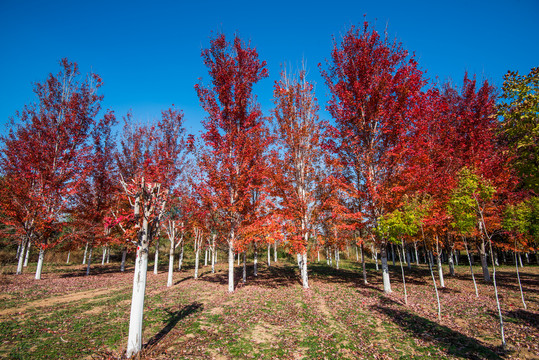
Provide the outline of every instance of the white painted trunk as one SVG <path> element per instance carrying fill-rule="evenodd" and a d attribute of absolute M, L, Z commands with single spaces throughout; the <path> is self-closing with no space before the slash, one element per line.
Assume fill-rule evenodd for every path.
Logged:
<path fill-rule="evenodd" d="M 127 247 L 124 247 L 123 251 L 122 252 L 121 268 L 121 272 L 124 272 L 125 270 L 125 265 L 127 253 Z"/>
<path fill-rule="evenodd" d="M 257 270 L 258 262 L 258 258 L 257 247 L 255 243 L 254 250 L 254 276 L 257 277 L 258 275 Z"/>
<path fill-rule="evenodd" d="M 102 257 L 102 261 L 101 265 L 104 265 L 105 264 L 106 256 L 107 249 L 105 245 L 103 248 L 102 246 L 103 252 Z"/>
<path fill-rule="evenodd" d="M 170 240 L 169 259 L 168 275 L 167 280 L 167 287 L 171 287 L 173 282 L 173 277 L 174 257 L 174 240 L 172 240 L 171 242 Z"/>
<path fill-rule="evenodd" d="M 182 241 L 182 243 L 180 253 L 179 259 L 178 262 L 178 270 L 181 271 L 182 267 L 183 260 L 184 254 L 184 245 Z"/>
<path fill-rule="evenodd" d="M 156 274 L 158 274 L 158 270 L 159 254 L 159 238 L 158 236 L 155 242 L 155 249 L 154 266 L 153 273 Z"/>
<path fill-rule="evenodd" d="M 107 246 L 107 254 L 106 263 L 109 264 L 110 262 L 110 246 Z"/>
<path fill-rule="evenodd" d="M 359 252 L 357 244 L 356 247 L 356 262 L 359 262 Z"/>
<path fill-rule="evenodd" d="M 438 290 L 433 270 L 432 261 L 431 263 L 432 258 L 430 256 L 429 259 L 428 263 L 435 290 L 437 300 L 438 308 L 438 320 L 441 320 L 441 305 L 440 303 Z"/>
<path fill-rule="evenodd" d="M 340 257 L 339 249 L 337 247 L 335 250 L 335 255 L 336 269 L 339 269 Z"/>
<path fill-rule="evenodd" d="M 438 252 L 437 257 L 437 265 L 439 276 L 440 282 L 440 286 L 441 288 L 445 288 L 443 271 L 440 254 Z"/>
<path fill-rule="evenodd" d="M 200 251 L 197 245 L 195 252 L 195 266 L 194 275 L 194 279 L 198 279 L 199 261 L 199 255 Z"/>
<path fill-rule="evenodd" d="M 453 249 L 451 249 L 449 254 L 448 259 L 450 274 L 451 276 L 455 276 L 455 271 L 453 257 Z"/>
<path fill-rule="evenodd" d="M 70 251 L 68 251 L 67 260 L 66 259 L 66 264 L 69 264 L 70 260 Z"/>
<path fill-rule="evenodd" d="M 420 265 L 419 262 L 419 258 L 417 246 L 417 242 L 414 242 L 414 247 L 416 260 L 416 264 L 419 266 Z"/>
<path fill-rule="evenodd" d="M 274 262 L 277 262 L 278 258 L 277 249 L 278 245 L 277 240 L 275 240 L 274 245 Z"/>
<path fill-rule="evenodd" d="M 234 254 L 233 243 L 229 243 L 228 260 L 229 265 L 228 274 L 228 292 L 230 293 L 234 292 Z"/>
<path fill-rule="evenodd" d="M 488 266 L 486 253 L 484 240 L 482 239 L 481 243 L 480 252 L 480 256 L 483 273 L 484 280 L 487 282 L 491 282 L 490 278 Z"/>
<path fill-rule="evenodd" d="M 309 287 L 308 280 L 307 261 L 307 252 L 305 251 L 302 255 L 302 284 L 304 289 L 308 289 Z"/>
<path fill-rule="evenodd" d="M 44 252 L 43 248 L 40 248 L 37 266 L 36 270 L 35 277 L 36 280 L 40 280 L 41 278 L 43 264 L 44 256 Z"/>
<path fill-rule="evenodd" d="M 382 267 L 383 283 L 384 293 L 390 293 L 392 292 L 391 287 L 389 274 L 389 270 L 387 260 L 387 252 L 386 245 L 382 243 L 381 250 L 381 257 Z"/>
<path fill-rule="evenodd" d="M 22 266 L 27 267 L 28 265 L 28 261 L 29 261 L 31 245 L 32 245 L 31 241 L 28 241 L 27 247 L 24 259 L 24 265 Z"/>
<path fill-rule="evenodd" d="M 216 234 L 213 234 L 212 239 L 212 244 L 211 261 L 212 273 L 215 273 L 215 266 L 217 254 L 216 253 L 216 247 L 215 242 L 216 238 Z"/>
<path fill-rule="evenodd" d="M 83 265 L 86 264 L 87 254 L 88 246 L 88 242 L 87 242 L 85 247 L 84 256 L 83 254 L 83 259 L 82 263 Z"/>
<path fill-rule="evenodd" d="M 27 240 L 22 240 L 21 243 L 21 247 L 19 250 L 18 260 L 18 264 L 16 274 L 18 275 L 22 274 L 23 266 L 26 256 L 26 249 L 29 245 L 29 241 Z"/>
<path fill-rule="evenodd" d="M 269 268 L 271 265 L 271 245 L 272 244 L 268 243 L 267 252 L 267 264 Z"/>
<path fill-rule="evenodd" d="M 361 253 L 362 270 L 364 283 L 366 285 L 368 284 L 366 271 L 366 267 L 364 253 L 364 246 L 362 242 L 360 247 Z"/>
<path fill-rule="evenodd" d="M 518 257 L 521 269 L 523 267 L 522 256 L 521 258 L 521 253 L 518 253 Z"/>
<path fill-rule="evenodd" d="M 204 266 L 207 266 L 208 264 L 208 249 L 205 249 L 205 253 Z"/>
<path fill-rule="evenodd" d="M 93 246 L 91 246 L 88 255 L 87 264 L 86 275 L 87 277 L 90 273 L 91 260 L 92 258 Z"/>
<path fill-rule="evenodd" d="M 523 292 L 520 278 L 519 273 L 518 265 L 516 261 L 516 252 L 515 254 L 515 261 L 517 277 L 522 301 L 524 309 L 526 310 L 527 308 L 523 294 Z"/>
<path fill-rule="evenodd" d="M 131 308 L 127 349 L 126 356 L 131 357 L 140 351 L 142 346 L 142 332 L 143 316 L 145 293 L 147 275 L 148 261 L 148 249 L 139 246 L 137 250 L 134 275 Z"/>
<path fill-rule="evenodd" d="M 404 269 L 402 259 L 399 251 L 399 261 L 401 269 L 403 284 L 404 292 L 405 304 L 408 305 L 407 296 L 407 292 L 405 278 Z M 404 250 L 404 245 L 403 247 L 403 252 Z"/>
<path fill-rule="evenodd" d="M 246 270 L 246 253 L 245 251 L 241 254 L 243 254 L 243 283 L 246 283 L 246 279 L 247 275 Z"/>
<path fill-rule="evenodd" d="M 476 296 L 477 298 L 478 296 L 478 290 L 474 275 L 472 263 L 470 255 L 468 249 L 466 241 L 464 241 L 465 248 L 469 263 L 471 274 L 475 290 Z"/>

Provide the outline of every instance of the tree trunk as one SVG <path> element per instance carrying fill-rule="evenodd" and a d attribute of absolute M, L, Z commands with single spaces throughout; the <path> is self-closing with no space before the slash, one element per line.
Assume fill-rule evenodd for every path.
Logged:
<path fill-rule="evenodd" d="M 518 256 L 518 257 L 521 269 L 523 267 L 522 256 L 521 258 L 521 254 L 519 251 Z"/>
<path fill-rule="evenodd" d="M 67 257 L 66 264 L 69 264 L 70 260 L 70 251 L 69 249 Z"/>
<path fill-rule="evenodd" d="M 170 241 L 169 256 L 169 263 L 168 272 L 167 283 L 167 287 L 171 287 L 173 282 L 173 277 L 174 257 L 175 243 L 174 238 Z"/>
<path fill-rule="evenodd" d="M 367 285 L 368 283 L 367 278 L 365 261 L 364 252 L 364 246 L 363 241 L 360 246 L 361 254 L 362 271 L 363 275 L 364 284 Z"/>
<path fill-rule="evenodd" d="M 18 264 L 17 268 L 16 275 L 18 275 L 22 274 L 23 266 L 23 265 L 25 261 L 27 249 L 26 249 L 29 245 L 29 240 L 25 239 L 24 238 L 21 242 L 21 248 L 19 249 L 18 260 Z"/>
<path fill-rule="evenodd" d="M 121 270 L 120 268 L 121 272 L 124 272 L 125 270 L 125 265 L 127 253 L 127 246 L 125 246 L 122 251 Z"/>
<path fill-rule="evenodd" d="M 104 265 L 105 264 L 106 256 L 107 249 L 106 246 L 102 246 L 103 253 L 102 254 L 102 261 L 101 265 Z"/>
<path fill-rule="evenodd" d="M 88 242 L 86 242 L 85 250 L 84 252 L 82 264 L 84 264 L 82 265 L 86 264 L 87 254 L 88 246 Z"/>
<path fill-rule="evenodd" d="M 243 283 L 246 283 L 247 272 L 246 271 L 246 251 L 245 251 L 241 254 L 243 254 Z"/>
<path fill-rule="evenodd" d="M 180 253 L 178 264 L 178 271 L 181 271 L 183 262 L 184 252 L 184 245 L 183 241 L 182 241 Z"/>
<path fill-rule="evenodd" d="M 255 241 L 254 246 L 254 276 L 256 277 L 258 276 L 257 269 L 258 256 L 257 249 L 257 244 Z"/>
<path fill-rule="evenodd" d="M 37 266 L 35 275 L 35 279 L 37 280 L 41 280 L 42 269 L 43 265 L 44 253 L 44 249 L 42 248 L 40 248 Z"/>
<path fill-rule="evenodd" d="M 405 304 L 408 305 L 407 296 L 407 291 L 406 287 L 404 270 L 403 263 L 402 259 L 399 251 L 399 259 L 401 270 L 403 283 L 405 302 Z M 404 243 L 402 246 L 402 250 L 404 251 Z"/>
<path fill-rule="evenodd" d="M 406 248 L 403 244 L 403 250 L 405 247 L 406 251 L 406 260 L 408 269 L 411 269 L 411 255 L 410 251 L 409 246 L 406 246 Z"/>
<path fill-rule="evenodd" d="M 440 322 L 441 318 L 441 305 L 440 301 L 439 296 L 437 285 L 436 283 L 432 264 L 431 259 L 430 257 L 428 263 L 430 271 L 434 286 L 437 300 L 438 308 L 438 319 Z"/>
<path fill-rule="evenodd" d="M 195 266 L 194 275 L 194 279 L 198 279 L 199 261 L 199 254 L 200 252 L 199 245 L 196 245 L 195 250 Z"/>
<path fill-rule="evenodd" d="M 391 288 L 387 258 L 387 244 L 383 243 L 380 248 L 381 254 L 381 255 L 383 282 L 384 293 L 390 293 L 392 292 Z"/>
<path fill-rule="evenodd" d="M 278 245 L 278 241 L 276 239 L 274 242 L 274 262 L 277 262 L 278 258 L 277 249 Z"/>
<path fill-rule="evenodd" d="M 518 265 L 516 261 L 516 252 L 515 255 L 515 261 L 517 277 L 520 291 L 521 297 L 521 298 L 525 311 L 527 308 L 523 294 L 523 292 L 520 278 L 519 273 Z"/>
<path fill-rule="evenodd" d="M 487 282 L 491 282 L 490 277 L 487 260 L 485 248 L 485 244 L 482 236 L 480 247 L 480 258 L 483 272 L 484 280 Z"/>
<path fill-rule="evenodd" d="M 454 261 L 453 260 L 454 252 L 453 248 L 451 248 L 449 253 L 448 258 L 449 265 L 450 275 L 454 277 L 455 275 Z"/>
<path fill-rule="evenodd" d="M 107 245 L 107 254 L 106 263 L 109 264 L 110 262 L 110 245 Z"/>
<path fill-rule="evenodd" d="M 272 244 L 268 243 L 267 252 L 267 264 L 269 268 L 271 265 L 271 245 Z"/>
<path fill-rule="evenodd" d="M 133 285 L 132 299 L 130 317 L 128 342 L 126 354 L 128 358 L 133 356 L 141 350 L 142 342 L 142 332 L 143 316 L 145 293 L 147 275 L 148 261 L 148 244 L 144 244 L 137 247 Z M 147 229 L 147 225 L 143 228 Z"/>
<path fill-rule="evenodd" d="M 93 244 L 91 247 L 90 245 L 90 250 L 88 254 L 87 264 L 86 275 L 87 277 L 90 273 L 90 269 L 92 257 L 93 248 Z"/>
<path fill-rule="evenodd" d="M 436 240 L 436 248 L 437 254 L 436 254 L 438 273 L 439 273 L 440 285 L 441 288 L 445 288 L 443 271 L 441 259 L 441 252 L 439 249 L 439 244 L 438 237 L 437 235 L 435 236 Z"/>
<path fill-rule="evenodd" d="M 216 254 L 216 247 L 215 243 L 216 237 L 218 235 L 214 234 L 212 236 L 212 243 L 211 262 L 211 270 L 212 274 L 215 273 Z"/>
<path fill-rule="evenodd" d="M 206 248 L 205 251 L 205 253 L 204 266 L 207 266 L 208 264 L 208 248 Z"/>
<path fill-rule="evenodd" d="M 229 244 L 228 260 L 229 264 L 228 275 L 228 292 L 230 293 L 234 292 L 234 251 L 233 244 L 232 240 Z"/>
<path fill-rule="evenodd" d="M 464 244 L 469 263 L 471 274 L 475 290 L 476 296 L 477 298 L 478 296 L 478 291 L 477 287 L 473 270 L 472 262 L 470 256 L 467 245 L 466 241 L 463 239 Z"/>
<path fill-rule="evenodd" d="M 157 236 L 157 238 L 155 242 L 155 250 L 154 267 L 153 272 L 154 274 L 158 274 L 158 270 L 159 254 L 159 236 Z"/>
<path fill-rule="evenodd" d="M 308 289 L 309 287 L 308 280 L 307 261 L 307 251 L 305 251 L 302 255 L 302 284 L 304 289 Z"/>
<path fill-rule="evenodd" d="M 339 252 L 339 248 L 337 246 L 335 249 L 335 255 L 336 269 L 339 269 L 340 256 Z"/>
<path fill-rule="evenodd" d="M 31 245 L 32 245 L 31 241 L 28 240 L 27 248 L 26 251 L 24 259 L 24 263 L 23 267 L 27 267 L 28 265 L 28 261 L 29 261 Z"/>

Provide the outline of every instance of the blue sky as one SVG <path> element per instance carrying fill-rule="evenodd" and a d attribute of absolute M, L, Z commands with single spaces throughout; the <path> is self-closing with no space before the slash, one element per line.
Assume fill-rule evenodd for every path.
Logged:
<path fill-rule="evenodd" d="M 231 1 L 38 1 L 0 0 L 0 121 L 4 133 L 8 118 L 27 103 L 35 101 L 31 83 L 44 80 L 50 72 L 56 73 L 59 69 L 58 62 L 63 56 L 78 63 L 83 73 L 93 70 L 104 78 L 104 107 L 112 109 L 120 119 L 130 108 L 138 120 L 144 122 L 156 120 L 162 110 L 173 104 L 184 111 L 188 131 L 196 133 L 201 129 L 200 122 L 204 115 L 193 87 L 201 76 L 206 84 L 209 80 L 200 55 L 202 49 L 208 46 L 211 33 L 222 32 L 229 36 L 236 33 L 257 48 L 260 58 L 268 62 L 269 76 L 254 88 L 265 115 L 269 114 L 274 81 L 279 78 L 280 66 L 285 62 L 295 67 L 306 59 L 310 79 L 316 83 L 317 96 L 322 110 L 329 95 L 316 65 L 329 58 L 334 36 L 337 41 L 351 26 L 362 23 L 365 15 L 381 32 L 385 28 L 411 52 L 415 52 L 421 68 L 427 71 L 428 78 L 451 79 L 459 85 L 465 71 L 489 79 L 499 88 L 508 69 L 528 73 L 531 67 L 539 66 L 539 0 L 491 1 L 340 1 Z M 323 110 L 320 117 L 328 119 L 329 114 Z"/>

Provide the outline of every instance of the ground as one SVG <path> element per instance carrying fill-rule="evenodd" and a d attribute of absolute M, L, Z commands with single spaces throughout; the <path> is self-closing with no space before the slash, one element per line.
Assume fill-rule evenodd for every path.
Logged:
<path fill-rule="evenodd" d="M 166 288 L 166 264 L 162 264 L 158 276 L 149 271 L 144 318 L 144 347 L 141 358 L 146 359 L 430 359 L 539 359 L 539 266 L 526 266 L 520 270 L 528 310 L 523 309 L 514 267 L 497 268 L 497 275 L 508 349 L 501 349 L 499 319 L 492 285 L 479 280 L 480 268 L 474 268 L 480 293 L 477 299 L 467 266 L 458 266 L 456 277 L 445 276 L 446 289 L 440 289 L 442 320 L 437 320 L 437 303 L 431 276 L 426 265 L 405 268 L 408 294 L 408 305 L 404 304 L 403 286 L 399 267 L 390 267 L 393 293 L 387 295 L 382 292 L 381 273 L 368 263 L 369 285 L 363 285 L 360 264 L 353 261 L 342 261 L 340 271 L 321 263 L 311 263 L 309 269 L 309 290 L 302 289 L 297 268 L 291 263 L 283 259 L 269 267 L 260 264 L 259 277 L 252 276 L 252 265 L 248 268 L 250 275 L 246 284 L 238 284 L 234 293 L 227 293 L 226 263 L 218 264 L 216 273 L 212 275 L 210 267 L 203 267 L 201 277 L 194 281 L 192 267 L 174 274 L 174 286 Z M 121 274 L 118 263 L 95 265 L 91 276 L 84 276 L 83 265 L 48 265 L 41 281 L 34 280 L 31 266 L 19 277 L 5 270 L 0 278 L 0 358 L 15 359 L 84 359 L 121 358 L 126 346 L 133 275 L 132 268 Z M 241 281 L 241 268 L 237 266 L 236 279 Z"/>

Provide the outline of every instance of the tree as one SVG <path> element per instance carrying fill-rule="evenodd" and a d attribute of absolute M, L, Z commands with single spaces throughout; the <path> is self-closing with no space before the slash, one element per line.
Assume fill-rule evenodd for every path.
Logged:
<path fill-rule="evenodd" d="M 298 75 L 290 75 L 283 71 L 281 75 L 281 80 L 276 83 L 274 90 L 274 102 L 276 107 L 273 112 L 276 122 L 275 136 L 278 145 L 282 152 L 273 154 L 273 193 L 280 198 L 280 209 L 283 215 L 293 223 L 295 228 L 293 236 L 289 237 L 292 248 L 301 257 L 300 268 L 302 279 L 303 287 L 308 289 L 307 258 L 307 250 L 309 238 L 314 235 L 314 220 L 323 200 L 317 197 L 317 189 L 322 180 L 323 173 L 321 168 L 323 154 L 321 146 L 322 125 L 318 120 L 317 112 L 318 108 L 314 94 L 314 88 L 306 79 L 306 72 L 303 68 Z"/>
<path fill-rule="evenodd" d="M 238 234 L 246 212 L 252 206 L 250 202 L 251 190 L 257 187 L 265 173 L 265 163 L 259 160 L 263 149 L 267 149 L 269 141 L 260 109 L 252 93 L 253 85 L 268 75 L 265 61 L 260 61 L 256 50 L 245 44 L 236 35 L 232 43 L 226 41 L 225 36 L 221 34 L 210 40 L 210 48 L 203 50 L 202 57 L 212 80 L 211 87 L 205 87 L 200 83 L 195 86 L 202 106 L 209 116 L 202 122 L 205 132 L 201 135 L 206 147 L 200 153 L 198 164 L 204 173 L 203 184 L 207 193 L 217 205 L 223 226 L 227 228 L 226 241 L 228 245 L 229 273 L 229 292 L 234 292 L 234 251 Z"/>
<path fill-rule="evenodd" d="M 386 33 L 383 37 L 366 22 L 361 29 L 352 27 L 344 36 L 340 44 L 335 44 L 328 70 L 321 72 L 331 93 L 328 109 L 337 124 L 331 131 L 334 141 L 329 147 L 335 152 L 343 169 L 341 181 L 348 190 L 351 197 L 357 201 L 355 208 L 362 212 L 370 229 L 376 228 L 377 221 L 391 206 L 393 199 L 393 188 L 398 180 L 403 146 L 402 137 L 410 130 L 412 122 L 410 111 L 414 103 L 419 100 L 420 90 L 423 85 L 422 72 L 418 69 L 416 60 L 405 51 L 401 44 L 390 40 Z M 391 292 L 387 262 L 386 239 L 378 237 L 382 258 L 384 292 Z"/>
<path fill-rule="evenodd" d="M 27 105 L 11 119 L 11 128 L 9 134 L 3 138 L 2 165 L 3 171 L 21 182 L 21 187 L 27 191 L 24 196 L 33 209 L 26 218 L 33 228 L 32 238 L 40 252 L 36 274 L 36 279 L 41 279 L 44 251 L 56 245 L 57 235 L 60 232 L 62 217 L 81 183 L 84 170 L 89 158 L 88 137 L 95 125 L 95 120 L 100 110 L 100 103 L 103 97 L 96 92 L 102 86 L 102 80 L 97 74 L 91 73 L 82 81 L 77 64 L 62 58 L 60 62 L 61 70 L 57 75 L 50 74 L 45 82 L 35 84 L 34 91 L 38 99 L 37 103 Z"/>
<path fill-rule="evenodd" d="M 524 188 L 539 194 L 539 66 L 531 69 L 530 73 L 526 76 L 510 71 L 504 76 L 503 93 L 501 97 L 503 101 L 498 108 L 499 115 L 503 117 L 502 128 L 502 133 L 509 146 L 509 150 L 514 158 L 513 164 L 520 176 Z"/>
<path fill-rule="evenodd" d="M 129 200 L 133 210 L 133 217 L 137 234 L 137 246 L 129 331 L 127 350 L 127 356 L 132 356 L 140 351 L 142 344 L 142 325 L 149 247 L 159 230 L 159 224 L 165 214 L 167 203 L 178 179 L 185 168 L 186 146 L 183 124 L 183 115 L 179 110 L 169 109 L 162 112 L 162 117 L 156 126 L 149 127 L 130 124 L 131 116 L 127 115 L 124 130 L 124 138 L 121 143 L 122 148 L 117 158 L 120 175 L 120 182 Z"/>

